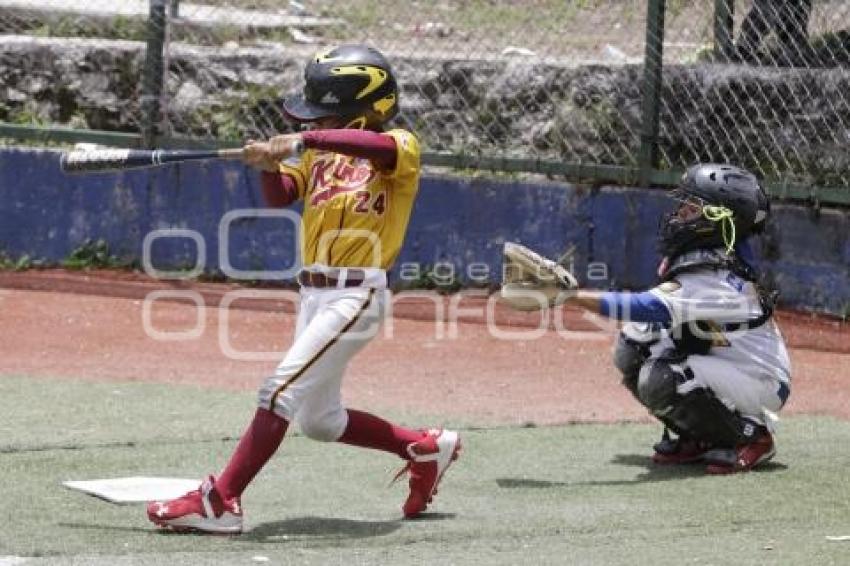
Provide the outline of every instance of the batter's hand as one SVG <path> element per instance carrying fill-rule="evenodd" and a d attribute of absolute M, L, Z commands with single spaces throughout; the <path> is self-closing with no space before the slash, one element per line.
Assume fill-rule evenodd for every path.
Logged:
<path fill-rule="evenodd" d="M 248 140 L 246 144 L 243 148 L 242 161 L 248 165 L 264 171 L 276 172 L 280 171 L 279 160 L 274 159 L 269 142 L 258 142 L 254 140 Z"/>
<path fill-rule="evenodd" d="M 300 133 L 288 134 L 275 136 L 269 139 L 268 143 L 270 152 L 273 157 L 279 161 L 295 156 L 300 155 L 304 149 L 304 144 L 303 139 Z"/>
<path fill-rule="evenodd" d="M 304 148 L 303 141 L 300 134 L 287 134 L 272 137 L 266 142 L 257 142 L 250 139 L 243 149 L 243 161 L 247 164 L 263 170 L 272 172 L 279 171 L 279 163 L 283 160 L 293 156 L 300 155 Z"/>

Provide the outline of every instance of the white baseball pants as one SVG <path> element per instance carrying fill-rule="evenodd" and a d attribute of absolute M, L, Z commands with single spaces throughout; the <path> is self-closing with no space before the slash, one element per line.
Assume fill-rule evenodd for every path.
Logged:
<path fill-rule="evenodd" d="M 267 378 L 259 392 L 259 406 L 272 411 L 291 422 L 297 421 L 303 433 L 310 438 L 323 441 L 336 441 L 345 431 L 348 417 L 341 399 L 341 389 L 343 374 L 349 361 L 376 335 L 384 316 L 388 290 L 360 287 L 342 289 L 302 287 L 300 307 L 293 344 L 272 376 Z"/>

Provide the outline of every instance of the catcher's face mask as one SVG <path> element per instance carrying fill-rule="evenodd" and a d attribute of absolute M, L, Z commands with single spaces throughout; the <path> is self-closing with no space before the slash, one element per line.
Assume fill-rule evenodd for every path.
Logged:
<path fill-rule="evenodd" d="M 731 253 L 736 239 L 734 217 L 733 212 L 725 206 L 714 205 L 695 195 L 690 194 L 680 187 L 671 191 L 670 196 L 677 204 L 676 208 L 662 218 L 659 226 L 660 248 L 662 255 L 672 257 L 693 249 L 726 246 L 726 253 Z"/>
<path fill-rule="evenodd" d="M 688 222 L 701 217 L 704 205 L 699 199 L 691 198 L 681 202 L 674 213 L 674 217 L 681 222 Z"/>
<path fill-rule="evenodd" d="M 667 194 L 674 202 L 675 207 L 672 211 L 666 218 L 667 221 L 671 221 L 677 223 L 685 223 L 697 220 L 703 216 L 705 207 L 710 205 L 703 198 L 689 193 L 681 188 L 675 188 Z"/>

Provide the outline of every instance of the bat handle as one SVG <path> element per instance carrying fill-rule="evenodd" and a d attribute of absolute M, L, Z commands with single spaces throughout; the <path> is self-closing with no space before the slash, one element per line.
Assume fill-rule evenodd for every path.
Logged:
<path fill-rule="evenodd" d="M 222 149 L 218 150 L 218 156 L 223 159 L 241 159 L 243 156 L 243 148 L 230 148 Z"/>

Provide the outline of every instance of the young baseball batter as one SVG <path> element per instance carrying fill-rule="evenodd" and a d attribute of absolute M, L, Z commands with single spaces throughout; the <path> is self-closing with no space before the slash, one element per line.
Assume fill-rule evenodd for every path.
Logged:
<path fill-rule="evenodd" d="M 761 289 L 748 238 L 764 229 L 769 213 L 769 203 L 754 174 L 726 164 L 701 164 L 691 167 L 674 193 L 678 207 L 660 222 L 659 242 L 664 258 L 659 269 L 660 283 L 643 293 L 574 291 L 575 281 L 563 268 L 518 246 L 506 247 L 506 258 L 513 254 L 522 262 L 552 275 L 556 288 L 547 283 L 545 296 L 521 280 L 508 281 L 502 296 L 517 308 L 540 308 L 550 304 L 574 304 L 609 317 L 626 321 L 615 348 L 614 363 L 623 372 L 623 384 L 666 427 L 662 441 L 655 445 L 654 462 L 662 464 L 705 462 L 709 474 L 724 474 L 749 470 L 771 459 L 776 454 L 772 432 L 775 416 L 790 395 L 790 364 L 784 341 L 772 317 L 775 297 Z M 542 296 L 528 295 L 528 288 Z"/>
<path fill-rule="evenodd" d="M 388 61 L 377 50 L 361 45 L 344 45 L 319 53 L 306 65 L 304 92 L 286 99 L 283 107 L 289 118 L 315 128 L 302 133 L 278 136 L 264 143 L 249 143 L 245 150 L 245 161 L 261 170 L 263 191 L 269 206 L 284 207 L 300 199 L 304 203 L 301 237 L 301 301 L 294 342 L 281 363 L 259 390 L 259 407 L 220 477 L 209 476 L 198 489 L 173 501 L 149 503 L 148 518 L 157 525 L 180 531 L 240 533 L 244 519 L 239 497 L 280 445 L 292 421 L 296 419 L 303 433 L 314 440 L 342 443 L 389 452 L 407 460 L 410 493 L 402 508 L 405 517 L 414 517 L 425 510 L 448 466 L 457 458 L 461 444 L 457 433 L 444 429 L 416 430 L 396 425 L 371 414 L 342 407 L 341 384 L 346 364 L 375 334 L 383 316 L 387 297 L 387 272 L 400 251 L 419 184 L 420 154 L 417 139 L 403 128 L 384 131 L 384 126 L 398 111 L 398 87 Z"/>

